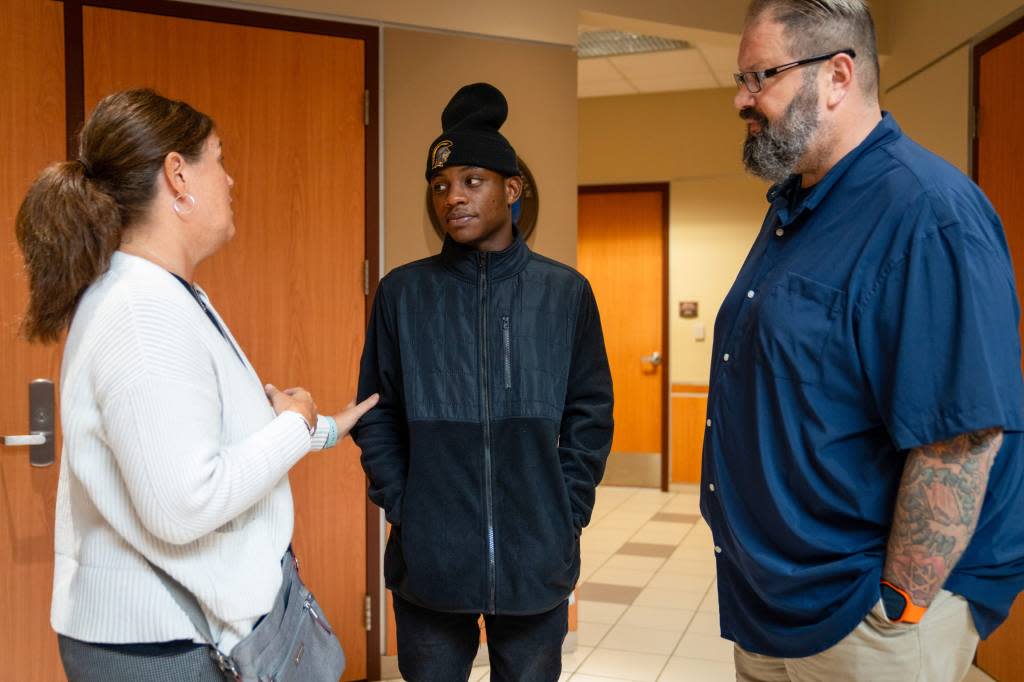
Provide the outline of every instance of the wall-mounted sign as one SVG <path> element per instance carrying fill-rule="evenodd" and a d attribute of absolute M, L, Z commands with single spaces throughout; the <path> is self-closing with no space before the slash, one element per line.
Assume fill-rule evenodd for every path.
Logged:
<path fill-rule="evenodd" d="M 698 301 L 683 301 L 679 303 L 679 316 L 682 318 L 696 318 L 698 315 Z"/>
<path fill-rule="evenodd" d="M 539 210 L 539 192 L 533 176 L 526 163 L 521 157 L 516 157 L 523 181 L 523 190 L 519 199 L 512 207 L 513 222 L 517 225 L 524 241 L 530 237 L 536 226 Z M 429 183 L 426 192 L 426 210 L 435 231 L 442 240 L 445 236 L 445 232 L 433 209 Z"/>

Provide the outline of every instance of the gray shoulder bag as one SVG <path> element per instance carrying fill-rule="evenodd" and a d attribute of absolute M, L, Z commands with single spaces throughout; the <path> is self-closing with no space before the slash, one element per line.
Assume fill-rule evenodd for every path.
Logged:
<path fill-rule="evenodd" d="M 338 682 L 345 668 L 345 657 L 341 646 L 317 603 L 298 575 L 298 562 L 289 549 L 282 561 L 282 584 L 271 611 L 265 615 L 252 632 L 235 645 L 230 655 L 222 653 L 214 642 L 209 625 L 196 598 L 181 584 L 157 566 L 149 563 L 210 648 L 210 654 L 228 681 L 235 682 Z"/>

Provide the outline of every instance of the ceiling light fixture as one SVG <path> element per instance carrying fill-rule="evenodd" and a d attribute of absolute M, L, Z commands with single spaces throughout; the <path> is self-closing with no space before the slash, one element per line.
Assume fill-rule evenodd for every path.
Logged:
<path fill-rule="evenodd" d="M 579 32 L 578 36 L 577 55 L 578 59 L 598 58 L 676 50 L 688 49 L 692 47 L 688 42 L 684 41 L 612 30 L 588 30 Z"/>

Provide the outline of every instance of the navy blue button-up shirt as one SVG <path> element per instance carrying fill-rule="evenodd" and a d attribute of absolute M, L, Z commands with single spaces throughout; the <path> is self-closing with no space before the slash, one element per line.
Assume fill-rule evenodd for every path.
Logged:
<path fill-rule="evenodd" d="M 802 657 L 825 650 L 850 633 L 879 599 L 879 586 L 898 485 L 908 450 L 990 427 L 1005 429 L 1004 445 L 996 458 L 976 534 L 945 587 L 969 600 L 978 630 L 984 637 L 1005 618 L 1015 595 L 1024 587 L 1024 403 L 1014 275 L 1000 220 L 980 190 L 957 170 L 904 136 L 892 116 L 886 115 L 871 134 L 807 193 L 798 192 L 798 176 L 769 190 L 770 208 L 761 230 L 717 318 L 704 449 L 701 509 L 715 539 L 722 634 L 752 652 L 781 657 Z"/>

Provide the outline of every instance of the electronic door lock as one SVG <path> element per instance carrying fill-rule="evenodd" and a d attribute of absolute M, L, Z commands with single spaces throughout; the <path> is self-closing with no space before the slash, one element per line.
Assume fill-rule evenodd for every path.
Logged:
<path fill-rule="evenodd" d="M 30 465 L 37 467 L 51 466 L 55 462 L 54 433 L 54 388 L 52 380 L 38 379 L 29 383 L 29 435 L 3 435 L 3 445 L 9 447 L 26 446 L 30 448 L 29 455 Z"/>

